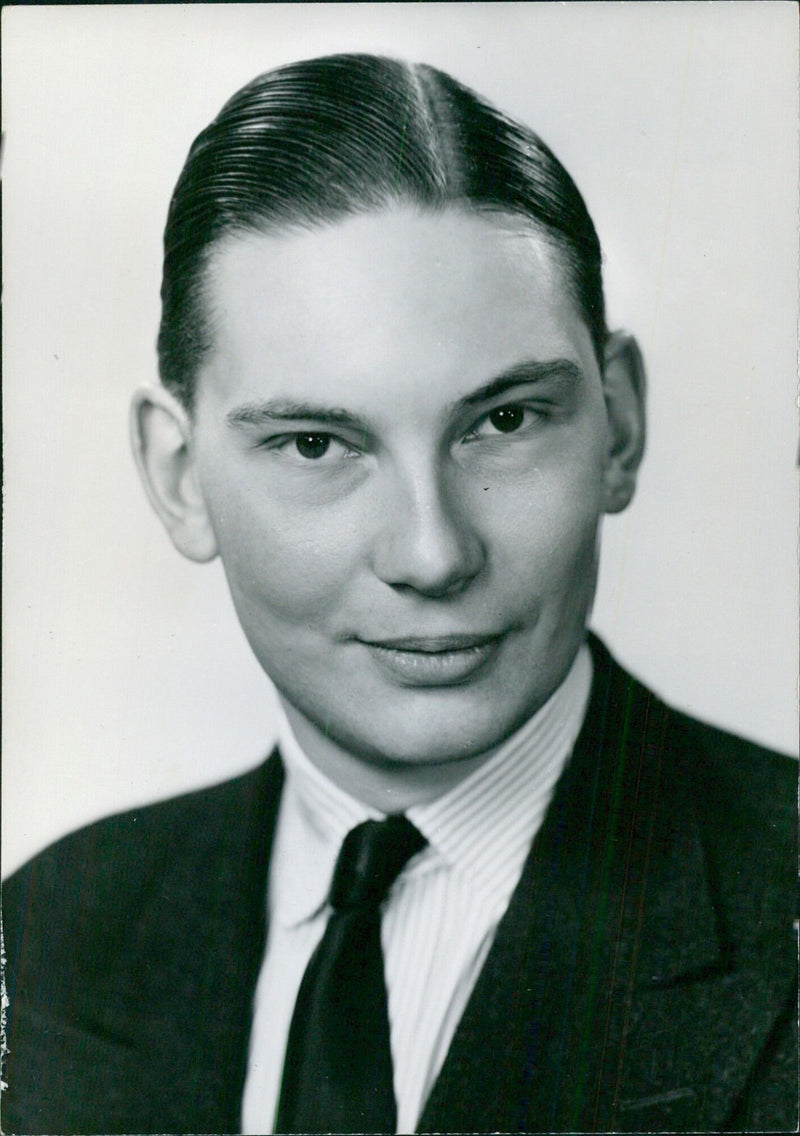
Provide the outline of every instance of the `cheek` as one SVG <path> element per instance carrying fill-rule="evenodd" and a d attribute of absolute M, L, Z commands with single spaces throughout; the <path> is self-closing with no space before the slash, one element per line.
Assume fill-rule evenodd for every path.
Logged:
<path fill-rule="evenodd" d="M 584 580 L 590 583 L 594 575 L 598 526 L 602 511 L 602 481 L 599 463 L 583 462 L 550 469 L 543 464 L 526 484 L 499 492 L 491 503 L 492 488 L 486 492 L 483 504 L 484 514 L 491 529 L 497 567 L 521 590 L 535 590 L 538 594 L 581 590 Z"/>
<path fill-rule="evenodd" d="M 298 515 L 297 511 L 278 507 L 266 496 L 250 489 L 216 498 L 209 503 L 223 563 L 234 603 L 245 628 L 255 631 L 261 626 L 273 632 L 282 624 L 294 632 L 308 630 L 310 625 L 320 623 L 340 605 L 350 580 L 357 569 L 358 551 L 343 527 L 334 525 L 331 516 Z"/>

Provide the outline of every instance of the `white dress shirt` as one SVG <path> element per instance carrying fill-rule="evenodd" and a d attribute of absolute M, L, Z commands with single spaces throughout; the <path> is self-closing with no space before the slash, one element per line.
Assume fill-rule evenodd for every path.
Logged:
<path fill-rule="evenodd" d="M 428 840 L 428 845 L 411 860 L 390 891 L 383 910 L 382 932 L 399 1133 L 413 1133 L 521 873 L 529 850 L 584 719 L 592 678 L 589 649 L 583 646 L 564 682 L 545 705 L 483 765 L 435 801 L 410 808 L 406 814 Z M 278 739 L 286 773 L 269 872 L 268 945 L 257 985 L 242 1113 L 242 1131 L 247 1134 L 272 1134 L 281 1080 L 285 1048 L 296 997 L 307 964 L 323 933 L 330 910 L 326 898 L 342 840 L 349 830 L 366 819 L 383 816 L 345 793 L 327 778 L 305 757 L 284 717 Z"/>

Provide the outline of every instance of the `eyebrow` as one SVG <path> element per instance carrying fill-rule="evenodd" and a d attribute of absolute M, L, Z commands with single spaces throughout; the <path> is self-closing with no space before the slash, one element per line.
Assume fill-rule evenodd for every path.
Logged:
<path fill-rule="evenodd" d="M 224 418 L 231 427 L 241 426 L 262 427 L 276 423 L 309 420 L 322 425 L 344 427 L 366 434 L 371 429 L 366 419 L 347 410 L 308 402 L 301 402 L 283 398 L 278 398 L 256 403 L 246 403 L 228 412 Z M 518 386 L 555 380 L 565 380 L 571 385 L 582 381 L 583 375 L 579 366 L 568 358 L 559 358 L 545 361 L 527 359 L 505 370 L 489 382 L 457 401 L 451 409 L 455 412 L 495 398 Z"/>
<path fill-rule="evenodd" d="M 566 380 L 570 385 L 580 383 L 584 377 L 579 365 L 565 357 L 545 361 L 529 360 L 513 365 L 488 383 L 472 392 L 459 401 L 458 406 L 472 406 L 478 403 L 488 401 L 518 386 L 556 380 Z"/>
<path fill-rule="evenodd" d="M 257 403 L 246 403 L 226 413 L 226 422 L 232 426 L 244 425 L 257 427 L 269 425 L 276 422 L 292 422 L 300 420 L 312 420 L 316 423 L 334 426 L 343 426 L 362 431 L 367 431 L 368 427 L 365 419 L 346 410 L 323 405 L 280 398 Z"/>

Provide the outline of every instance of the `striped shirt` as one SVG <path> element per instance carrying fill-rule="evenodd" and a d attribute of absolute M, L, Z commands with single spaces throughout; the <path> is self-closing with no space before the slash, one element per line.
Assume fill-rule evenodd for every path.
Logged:
<path fill-rule="evenodd" d="M 382 928 L 399 1132 L 413 1132 L 524 866 L 526 856 L 581 727 L 588 702 L 592 673 L 589 650 L 582 647 L 565 681 L 542 708 L 483 765 L 435 801 L 410 808 L 407 813 L 429 844 L 409 862 L 385 901 Z M 242 1114 L 243 1133 L 272 1134 L 291 1016 L 304 970 L 323 933 L 329 913 L 326 898 L 341 843 L 348 831 L 366 819 L 383 816 L 333 785 L 304 755 L 284 718 L 280 725 L 279 743 L 286 774 L 269 876 L 269 933 L 266 953 L 257 985 Z"/>

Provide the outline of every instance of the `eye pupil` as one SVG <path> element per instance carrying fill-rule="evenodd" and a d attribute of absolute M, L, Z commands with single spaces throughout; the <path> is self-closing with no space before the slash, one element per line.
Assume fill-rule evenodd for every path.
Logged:
<path fill-rule="evenodd" d="M 489 419 L 493 427 L 504 433 L 509 433 L 519 429 L 523 422 L 524 414 L 524 409 L 519 406 L 507 406 L 494 409 L 489 415 Z"/>
<path fill-rule="evenodd" d="M 308 459 L 317 459 L 322 457 L 328 451 L 330 444 L 330 439 L 327 435 L 310 433 L 298 435 L 296 439 L 296 448 L 300 455 Z"/>

